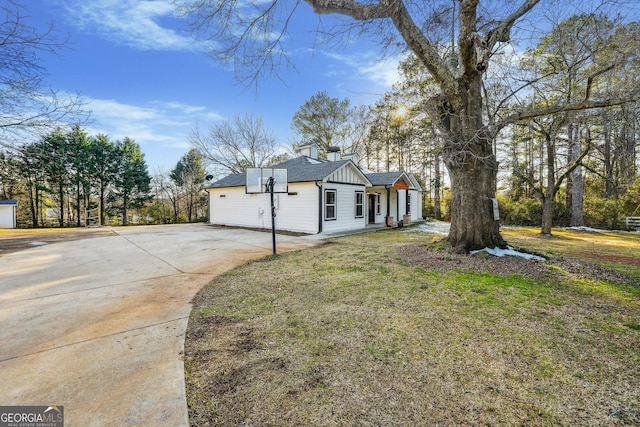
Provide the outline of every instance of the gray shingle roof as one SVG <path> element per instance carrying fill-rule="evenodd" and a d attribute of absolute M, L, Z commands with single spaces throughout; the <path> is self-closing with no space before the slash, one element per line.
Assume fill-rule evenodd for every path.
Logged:
<path fill-rule="evenodd" d="M 370 182 L 375 186 L 391 185 L 395 183 L 399 179 L 403 172 L 385 172 L 383 173 L 367 173 L 366 175 Z"/>
<path fill-rule="evenodd" d="M 306 156 L 302 156 L 294 158 L 273 166 L 274 168 L 287 169 L 287 178 L 289 183 L 298 182 L 319 181 L 324 179 L 332 173 L 350 161 L 351 160 L 330 161 L 313 159 Z M 229 175 L 207 186 L 209 188 L 237 187 L 245 185 L 245 173 Z"/>
<path fill-rule="evenodd" d="M 332 161 L 313 159 L 306 156 L 300 156 L 273 166 L 275 168 L 288 169 L 288 183 L 300 182 L 319 181 L 324 179 L 351 160 Z M 382 173 L 363 173 L 374 186 L 393 185 L 405 172 L 384 172 Z M 209 188 L 240 187 L 246 185 L 244 173 L 229 175 L 207 186 Z"/>
<path fill-rule="evenodd" d="M 274 166 L 274 168 L 284 168 L 288 170 L 288 182 L 298 182 L 317 181 L 322 180 L 341 167 L 351 161 L 347 160 L 332 161 L 313 159 L 306 156 L 302 156 L 286 161 Z"/>

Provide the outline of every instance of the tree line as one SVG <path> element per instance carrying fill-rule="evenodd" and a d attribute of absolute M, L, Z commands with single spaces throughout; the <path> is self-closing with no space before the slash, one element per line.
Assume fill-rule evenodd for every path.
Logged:
<path fill-rule="evenodd" d="M 85 225 L 85 211 L 98 207 L 101 219 L 117 217 L 119 223 L 127 224 L 134 209 L 140 207 L 149 200 L 150 180 L 145 160 L 138 144 L 128 136 L 121 141 L 112 142 L 106 135 L 100 134 L 92 138 L 79 126 L 74 126 L 68 133 L 59 128 L 32 143 L 26 144 L 15 150 L 0 152 L 0 186 L 2 198 L 18 199 L 21 209 L 20 222 L 27 223 L 32 227 L 51 226 L 52 219 L 60 227 Z"/>
<path fill-rule="evenodd" d="M 0 150 L 0 198 L 19 200 L 18 221 L 21 226 L 37 227 L 50 226 L 62 227 L 91 225 L 95 223 L 87 223 L 87 216 L 99 218 L 102 224 L 126 225 L 132 223 L 163 223 L 193 221 L 207 216 L 205 211 L 206 201 L 201 187 L 205 177 L 201 156 L 194 149 L 183 157 L 170 172 L 151 176 L 140 146 L 132 139 L 126 136 L 123 140 L 113 141 L 106 135 L 89 136 L 79 125 L 66 132 L 59 128 L 36 141 L 11 150 Z"/>

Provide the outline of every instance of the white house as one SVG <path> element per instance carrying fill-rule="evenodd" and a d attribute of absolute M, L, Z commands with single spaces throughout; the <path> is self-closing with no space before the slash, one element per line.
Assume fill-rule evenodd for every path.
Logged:
<path fill-rule="evenodd" d="M 288 179 L 288 193 L 274 194 L 274 204 L 276 208 L 276 229 L 311 234 L 340 232 L 362 229 L 369 224 L 385 224 L 386 217 L 388 227 L 404 220 L 405 224 L 420 218 L 422 209 L 419 183 L 410 175 L 405 173 L 367 174 L 350 158 L 341 158 L 337 151 L 329 151 L 327 160 L 317 159 L 317 147 L 313 144 L 300 148 L 301 156 L 273 166 L 279 169 L 287 169 Z M 248 194 L 245 188 L 245 174 L 232 174 L 205 187 L 209 194 L 209 220 L 210 224 L 267 229 L 271 227 L 270 194 Z"/>
<path fill-rule="evenodd" d="M 6 228 L 11 229 L 16 228 L 16 220 L 17 200 L 0 200 L 0 228 Z"/>

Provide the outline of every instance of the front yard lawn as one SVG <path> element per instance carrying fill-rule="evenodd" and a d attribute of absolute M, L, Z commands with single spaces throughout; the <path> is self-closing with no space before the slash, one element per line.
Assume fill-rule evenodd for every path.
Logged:
<path fill-rule="evenodd" d="M 515 257 L 497 258 L 484 253 L 471 256 L 451 254 L 434 236 L 407 228 L 336 238 L 323 246 L 251 262 L 216 279 L 196 296 L 185 344 L 185 372 L 190 421 L 193 426 L 233 425 L 280 426 L 552 425 L 638 425 L 640 419 L 640 240 L 635 233 L 609 233 L 597 242 L 585 232 L 567 231 L 555 238 L 541 238 L 522 229 L 506 229 L 504 234 L 509 242 L 549 256 L 543 263 Z M 611 255 L 625 257 L 622 264 Z"/>

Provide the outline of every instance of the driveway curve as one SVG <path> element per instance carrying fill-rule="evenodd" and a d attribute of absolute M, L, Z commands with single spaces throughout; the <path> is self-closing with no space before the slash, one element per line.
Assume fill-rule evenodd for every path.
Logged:
<path fill-rule="evenodd" d="M 182 354 L 187 323 L 194 295 L 216 276 L 251 259 L 271 254 L 271 234 L 246 230 L 217 228 L 202 224 L 179 225 L 111 228 L 111 235 L 44 245 L 0 256 L 0 376 L 3 384 L 0 388 L 0 405 L 61 405 L 65 407 L 65 426 L 188 426 Z M 277 240 L 278 253 L 318 245 L 319 241 L 315 239 L 278 235 Z"/>

